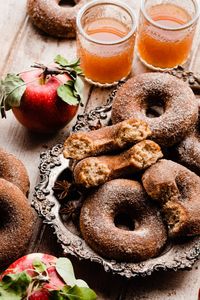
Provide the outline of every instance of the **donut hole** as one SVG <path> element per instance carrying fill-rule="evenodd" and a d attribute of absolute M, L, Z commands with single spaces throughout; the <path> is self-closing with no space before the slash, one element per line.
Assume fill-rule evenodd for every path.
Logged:
<path fill-rule="evenodd" d="M 7 227 L 7 223 L 8 224 L 11 217 L 10 218 L 9 206 L 8 208 L 6 204 L 3 200 L 4 203 L 0 203 L 0 229 Z"/>
<path fill-rule="evenodd" d="M 64 7 L 62 6 L 68 6 L 72 7 L 76 5 L 75 1 L 71 0 L 60 0 L 59 5 L 60 6 Z"/>
<path fill-rule="evenodd" d="M 164 113 L 165 109 L 165 103 L 163 99 L 164 99 L 163 95 L 159 95 L 151 94 L 153 95 L 149 95 L 146 100 L 146 109 L 145 113 L 148 118 L 157 118 L 161 116 Z"/>
<path fill-rule="evenodd" d="M 117 213 L 114 219 L 114 222 L 115 226 L 119 228 L 124 230 L 133 231 L 135 228 L 135 223 L 132 217 L 132 216 L 125 212 L 119 212 L 121 213 Z"/>

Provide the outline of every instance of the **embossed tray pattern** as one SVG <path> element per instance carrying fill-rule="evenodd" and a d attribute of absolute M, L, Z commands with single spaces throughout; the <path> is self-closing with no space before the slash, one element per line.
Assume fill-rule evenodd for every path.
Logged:
<path fill-rule="evenodd" d="M 117 262 L 114 260 L 108 260 L 103 258 L 93 251 L 85 242 L 76 231 L 66 227 L 59 214 L 59 210 L 61 205 L 55 196 L 52 188 L 59 175 L 69 166 L 70 160 L 64 159 L 62 155 L 63 146 L 58 144 L 50 150 L 41 153 L 41 162 L 39 167 L 40 173 L 40 181 L 36 187 L 32 203 L 39 215 L 43 217 L 45 222 L 53 227 L 57 236 L 58 240 L 61 244 L 65 254 L 70 254 L 82 259 L 86 259 L 100 264 L 104 267 L 105 271 L 109 271 L 129 278 L 137 276 L 143 276 L 150 275 L 153 271 L 160 270 L 169 270 L 190 269 L 200 254 L 200 237 L 196 237 L 188 239 L 179 243 L 170 243 L 163 252 L 158 257 L 150 259 L 140 263 L 135 263 Z M 108 124 L 112 105 L 112 101 L 116 91 L 115 89 L 111 94 L 107 102 L 104 106 L 98 107 L 85 114 L 78 116 L 76 124 L 73 129 L 74 131 L 94 129 Z M 189 72 L 189 77 L 194 76 L 193 73 Z M 180 68 L 177 73 L 180 78 Z M 176 72 L 172 75 L 176 76 Z"/>

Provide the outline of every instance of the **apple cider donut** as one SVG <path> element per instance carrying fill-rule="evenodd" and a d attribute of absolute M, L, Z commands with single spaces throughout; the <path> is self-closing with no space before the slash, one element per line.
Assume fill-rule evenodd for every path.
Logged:
<path fill-rule="evenodd" d="M 142 178 L 142 182 L 145 189 L 149 196 L 157 201 L 161 205 L 164 216 L 168 225 L 169 236 L 174 237 L 200 235 L 200 203 L 199 199 L 200 191 L 200 177 L 186 168 L 172 161 L 163 159 L 158 162 L 147 170 L 145 172 Z"/>
<path fill-rule="evenodd" d="M 154 163 L 163 156 L 160 147 L 154 142 L 149 140 L 145 140 L 140 142 L 129 149 L 117 155 L 111 155 L 85 158 L 76 165 L 74 169 L 74 177 L 76 184 L 81 185 L 87 188 L 97 186 L 104 183 L 109 180 L 129 175 L 144 169 L 148 167 Z"/>
<path fill-rule="evenodd" d="M 26 251 L 28 243 L 31 237 L 32 233 L 34 218 L 33 210 L 29 205 L 27 199 L 20 189 L 12 183 L 1 178 L 0 181 L 0 242 L 0 267 L 7 264 L 21 256 Z"/>
<path fill-rule="evenodd" d="M 95 130 L 87 132 L 83 132 L 73 133 L 67 139 L 64 144 L 64 152 L 63 150 L 64 157 L 79 160 L 89 156 L 94 156 L 116 150 L 122 149 L 135 143 L 143 140 L 147 138 L 151 133 L 150 129 L 146 123 L 142 121 L 134 119 L 130 119 L 114 125 L 112 126 L 108 126 Z"/>
<path fill-rule="evenodd" d="M 136 262 L 145 260 L 158 255 L 165 244 L 167 238 L 165 228 L 158 210 L 150 202 L 141 184 L 136 181 L 124 179 L 118 179 L 107 182 L 86 198 L 81 209 L 80 220 L 80 227 L 83 237 L 90 247 L 105 258 L 114 259 L 120 261 L 131 261 Z M 126 219 L 130 219 L 132 224 L 130 229 L 116 226 L 117 220 L 120 215 L 125 215 Z"/>
<path fill-rule="evenodd" d="M 89 1 L 87 0 L 75 0 L 76 5 L 73 7 L 63 7 L 58 4 L 62 1 L 60 0 L 28 0 L 27 4 L 27 8 L 30 18 L 35 26 L 42 30 L 50 35 L 57 37 L 71 38 L 75 38 L 76 34 L 76 18 L 78 10 L 86 3 Z"/>
<path fill-rule="evenodd" d="M 112 121 L 114 124 L 130 118 L 135 118 L 143 120 L 148 124 L 152 132 L 151 138 L 162 146 L 172 146 L 180 141 L 193 129 L 198 117 L 198 102 L 189 86 L 184 82 L 168 74 L 162 73 L 146 73 L 134 77 L 130 79 L 117 91 L 112 107 Z M 157 114 L 150 115 L 149 111 L 152 111 L 152 109 L 157 110 Z"/>
<path fill-rule="evenodd" d="M 2 149 L 0 147 L 0 178 L 4 178 L 6 180 L 11 182 L 17 186 L 26 196 L 30 188 L 29 187 L 30 183 L 29 182 L 29 178 L 26 170 L 24 166 L 20 160 L 19 160 L 13 155 L 6 152 Z"/>
<path fill-rule="evenodd" d="M 199 117 L 194 131 L 182 141 L 181 142 L 177 147 L 178 159 L 178 161 L 200 176 L 200 107 L 199 109 Z"/>

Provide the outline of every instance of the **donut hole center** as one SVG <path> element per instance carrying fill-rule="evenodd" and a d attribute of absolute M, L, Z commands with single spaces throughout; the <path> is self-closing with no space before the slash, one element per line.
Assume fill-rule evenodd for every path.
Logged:
<path fill-rule="evenodd" d="M 7 225 L 9 221 L 10 217 L 9 208 L 7 209 L 5 202 L 3 206 L 3 204 L 0 204 L 0 231 L 3 228 L 7 227 Z"/>
<path fill-rule="evenodd" d="M 165 103 L 162 95 L 158 95 L 152 94 L 154 95 L 149 95 L 146 100 L 146 112 L 145 112 L 147 117 L 150 118 L 157 118 L 159 117 L 164 113 L 165 109 Z"/>
<path fill-rule="evenodd" d="M 75 6 L 76 2 L 75 4 L 75 1 L 71 0 L 62 0 L 59 2 L 59 6 L 63 6 L 62 7 L 67 6 L 70 7 L 68 6 L 72 7 Z"/>
<path fill-rule="evenodd" d="M 135 223 L 133 219 L 129 214 L 124 212 L 121 212 L 117 214 L 116 215 L 114 219 L 114 222 L 115 226 L 121 229 L 129 231 L 133 231 L 135 228 Z"/>

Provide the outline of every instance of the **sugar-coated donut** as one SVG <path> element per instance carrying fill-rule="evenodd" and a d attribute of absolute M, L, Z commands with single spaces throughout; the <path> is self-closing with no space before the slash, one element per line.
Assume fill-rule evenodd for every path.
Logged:
<path fill-rule="evenodd" d="M 181 163 L 200 176 L 200 108 L 199 111 L 199 117 L 194 131 L 189 135 L 177 146 L 178 160 Z"/>
<path fill-rule="evenodd" d="M 26 196 L 28 192 L 30 184 L 29 182 L 29 178 L 25 167 L 24 166 L 22 162 L 13 155 L 6 152 L 2 149 L 0 147 L 0 178 L 4 178 L 6 180 L 11 182 L 17 186 Z"/>
<path fill-rule="evenodd" d="M 51 35 L 56 37 L 75 38 L 76 34 L 76 16 L 78 11 L 84 4 L 88 2 L 88 0 L 75 0 L 76 5 L 72 7 L 63 7 L 59 5 L 61 0 L 28 0 L 27 7 L 28 13 L 34 25 L 43 31 Z"/>
<path fill-rule="evenodd" d="M 101 255 L 106 258 L 113 259 L 120 261 L 142 261 L 155 256 L 159 254 L 165 243 L 167 238 L 164 224 L 163 223 L 158 210 L 149 202 L 148 197 L 140 183 L 135 181 L 124 179 L 118 179 L 107 182 L 86 198 L 81 209 L 80 220 L 80 226 L 81 232 L 85 240 L 92 249 Z M 123 228 L 117 227 L 116 223 L 117 217 L 123 214 L 131 220 L 133 228 L 130 230 Z"/>
<path fill-rule="evenodd" d="M 200 203 L 199 199 L 200 191 L 200 177 L 183 166 L 172 161 L 163 159 L 158 162 L 146 170 L 142 178 L 142 182 L 145 189 L 149 196 L 160 203 L 165 218 L 168 225 L 169 236 L 173 237 L 186 236 L 191 236 L 200 234 Z"/>
<path fill-rule="evenodd" d="M 20 189 L 12 183 L 7 181 L 3 179 L 0 179 L 0 242 L 0 267 L 7 264 L 19 257 L 25 252 L 32 233 L 34 218 L 33 210 L 28 203 L 27 199 Z"/>
<path fill-rule="evenodd" d="M 144 120 L 149 126 L 152 131 L 152 139 L 164 146 L 172 146 L 180 141 L 193 129 L 198 117 L 198 102 L 189 86 L 182 81 L 168 74 L 162 73 L 146 73 L 134 77 L 128 80 L 117 92 L 112 106 L 112 121 L 114 124 L 130 118 L 134 118 Z M 149 116 L 149 108 L 161 106 L 164 112 L 156 117 Z"/>

